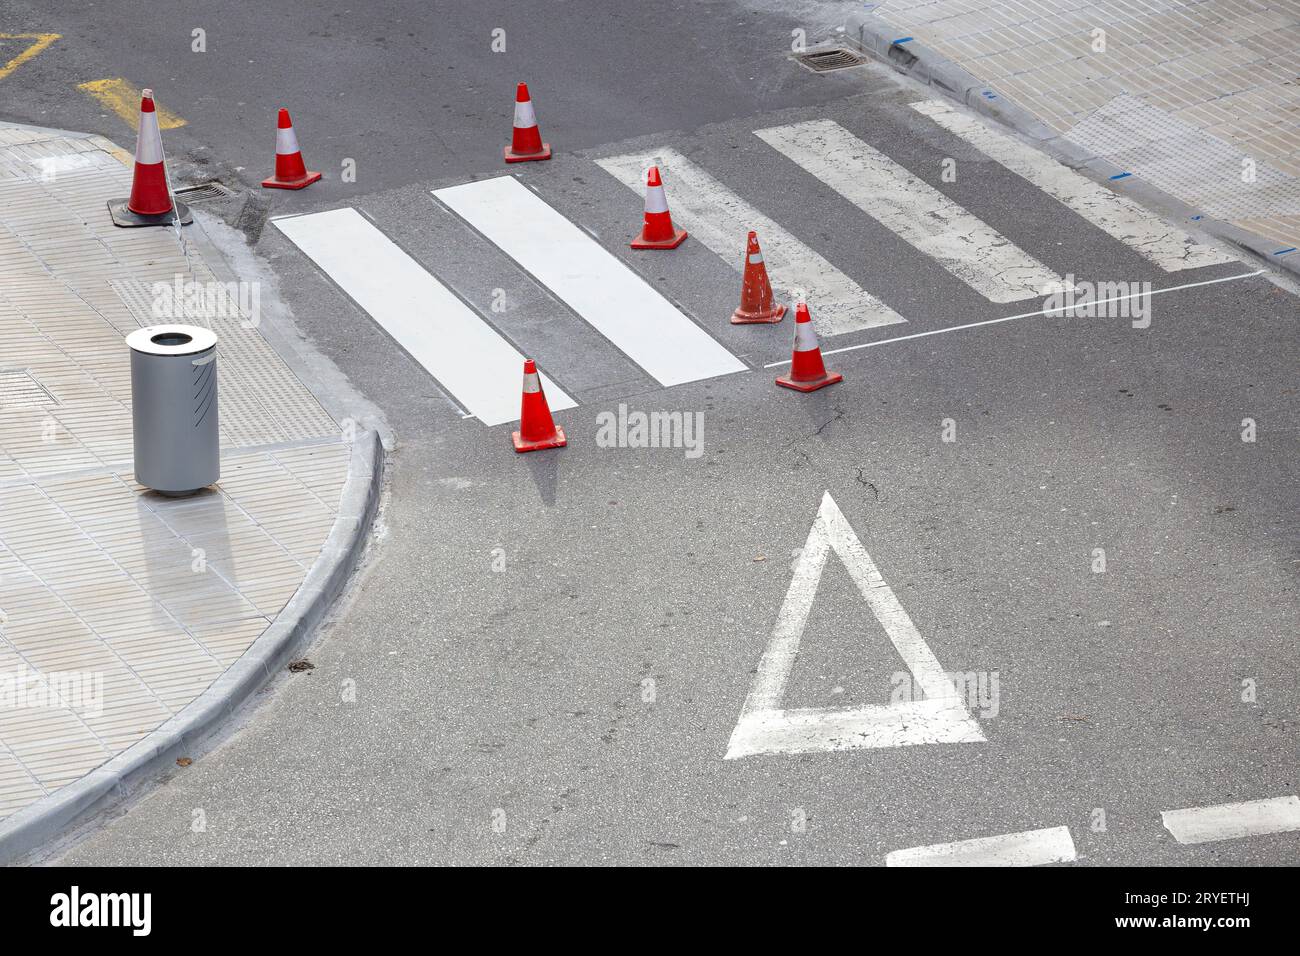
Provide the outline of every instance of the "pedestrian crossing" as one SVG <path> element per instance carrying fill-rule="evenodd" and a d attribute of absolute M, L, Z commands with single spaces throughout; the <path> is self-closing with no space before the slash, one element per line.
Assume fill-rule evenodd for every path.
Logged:
<path fill-rule="evenodd" d="M 1176 271 L 1232 262 L 1232 257 L 1196 241 L 1184 232 L 1170 228 L 1127 197 L 1109 190 L 1039 151 L 1030 149 L 943 101 L 930 100 L 910 104 L 913 109 L 964 140 L 981 152 L 1053 197 L 1116 239 L 1128 244 L 1142 256 L 1166 271 Z"/>
<path fill-rule="evenodd" d="M 273 224 L 290 239 L 462 404 L 466 411 L 488 426 L 517 420 L 519 409 L 518 389 L 503 386 L 520 378 L 524 357 L 478 315 L 354 208 L 341 209 L 273 220 Z M 545 377 L 542 381 L 553 410 L 574 407 L 577 403 Z"/>
<path fill-rule="evenodd" d="M 803 299 L 816 305 L 812 320 L 819 335 L 824 337 L 904 322 L 903 317 L 865 290 L 815 251 L 677 151 L 665 145 L 652 150 L 597 159 L 597 164 L 642 196 L 647 166 L 657 164 L 671 176 L 671 209 L 676 223 L 743 274 L 743 254 L 749 229 L 757 232 L 764 251 L 768 274 L 777 300 Z"/>
<path fill-rule="evenodd" d="M 789 355 L 788 324 L 736 332 L 716 302 L 731 295 L 709 288 L 709 306 L 671 299 L 661 270 L 689 260 L 700 270 L 701 247 L 722 275 L 733 275 L 738 298 L 747 231 L 756 229 L 778 300 L 808 300 L 820 337 L 853 336 L 849 350 L 876 342 L 863 337 L 895 325 L 904 331 L 909 320 L 933 326 L 937 316 L 916 313 L 896 284 L 878 282 L 878 255 L 864 255 L 860 270 L 833 263 L 813 247 L 806 220 L 792 229 L 763 209 L 784 208 L 787 224 L 792 217 L 787 198 L 756 195 L 719 156 L 665 142 L 588 160 L 571 157 L 643 196 L 645 169 L 655 163 L 663 174 L 672 215 L 695 241 L 676 253 L 628 253 L 626 245 L 636 226 L 628 221 L 625 235 L 601 234 L 586 225 L 587 213 L 566 207 L 558 182 L 535 172 L 499 175 L 431 190 L 437 211 L 468 238 L 491 247 L 519 281 L 534 283 L 555 306 L 542 347 L 528 353 L 543 370 L 567 363 L 546 353 L 579 336 L 609 343 L 608 361 L 630 366 L 595 383 L 581 362 L 568 362 L 564 381 L 543 380 L 551 409 L 560 411 L 637 381 L 669 387 L 741 372 Z M 977 306 L 1036 300 L 1070 283 L 1048 265 L 899 162 L 831 118 L 749 128 L 735 148 L 746 151 L 746 163 L 765 163 L 787 181 L 789 196 L 802 196 L 814 180 L 848 203 L 843 208 L 888 230 L 918 255 L 905 266 L 915 285 L 934 286 L 936 266 L 959 280 L 951 290 L 968 289 L 966 305 L 943 303 L 945 315 L 964 315 Z M 537 327 L 477 310 L 456 293 L 445 262 L 418 262 L 387 234 L 402 225 L 375 223 L 352 207 L 273 219 L 272 223 L 439 383 L 464 413 L 492 426 L 517 420 L 523 352 L 516 339 Z M 942 101 L 911 103 L 936 136 L 954 136 L 1039 190 L 1045 203 L 1060 204 L 1160 270 L 1170 272 L 1225 264 L 1235 259 L 1161 222 L 1129 200 Z M 1074 225 L 1053 214 L 1063 232 Z"/>
<path fill-rule="evenodd" d="M 434 195 L 551 291 L 633 361 L 665 387 L 741 371 L 748 367 L 596 241 L 511 175 L 433 191 Z"/>
<path fill-rule="evenodd" d="M 919 251 L 934 258 L 951 273 L 992 301 L 1003 303 L 1044 296 L 1053 288 L 1066 289 L 1065 280 L 952 200 L 832 120 L 816 120 L 755 131 L 757 136 L 894 232 Z"/>

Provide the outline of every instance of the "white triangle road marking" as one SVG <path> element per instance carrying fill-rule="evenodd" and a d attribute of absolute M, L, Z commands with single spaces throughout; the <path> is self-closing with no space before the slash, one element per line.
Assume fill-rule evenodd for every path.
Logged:
<path fill-rule="evenodd" d="M 827 490 L 802 551 L 768 645 L 730 741 L 725 760 L 761 754 L 818 752 L 935 743 L 970 743 L 986 741 L 959 694 Z M 829 552 L 836 552 L 924 695 L 924 700 L 858 707 L 785 709 L 782 700 Z"/>

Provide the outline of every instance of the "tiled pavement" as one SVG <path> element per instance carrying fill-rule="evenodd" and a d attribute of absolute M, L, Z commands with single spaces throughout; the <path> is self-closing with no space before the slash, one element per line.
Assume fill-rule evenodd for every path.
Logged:
<path fill-rule="evenodd" d="M 216 277 L 193 240 L 185 256 L 172 228 L 117 229 L 108 218 L 105 200 L 127 195 L 131 177 L 116 148 L 102 139 L 0 125 L 0 820 L 76 779 L 144 737 L 195 698 L 265 630 L 300 585 L 332 527 L 349 465 L 349 449 L 335 423 L 245 318 L 189 318 L 218 332 L 223 476 L 218 487 L 189 498 L 171 499 L 146 491 L 132 480 L 129 362 L 123 335 L 151 323 L 152 284 L 180 275 L 206 281 Z"/>
<path fill-rule="evenodd" d="M 1075 143 L 1143 178 L 1188 204 L 1286 247 L 1300 246 L 1300 0 L 886 0 L 869 11 L 907 36 L 953 61 Z M 1254 183 L 1241 179 L 1249 164 L 1254 166 Z"/>

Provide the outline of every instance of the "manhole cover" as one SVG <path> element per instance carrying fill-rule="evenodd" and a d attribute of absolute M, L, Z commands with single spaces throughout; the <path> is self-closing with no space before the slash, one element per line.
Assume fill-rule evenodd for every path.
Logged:
<path fill-rule="evenodd" d="M 218 181 L 213 180 L 202 183 L 182 187 L 175 190 L 177 197 L 190 204 L 206 202 L 223 201 L 234 197 L 236 193 Z"/>
<path fill-rule="evenodd" d="M 794 55 L 794 59 L 814 72 L 827 72 L 860 66 L 868 62 L 865 56 L 857 52 L 841 47 L 812 50 Z"/>

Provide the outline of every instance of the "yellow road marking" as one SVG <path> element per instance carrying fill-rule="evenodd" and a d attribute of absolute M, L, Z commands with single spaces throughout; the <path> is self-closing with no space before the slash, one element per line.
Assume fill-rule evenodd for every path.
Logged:
<path fill-rule="evenodd" d="M 108 78 L 79 84 L 78 88 L 95 98 L 103 105 L 118 115 L 134 129 L 138 129 L 141 90 L 122 78 Z M 165 109 L 155 101 L 155 105 L 160 129 L 167 130 L 187 125 L 187 120 Z"/>
<path fill-rule="evenodd" d="M 29 33 L 9 34 L 0 32 L 0 40 L 23 39 L 29 39 L 37 41 L 0 67 L 0 79 L 4 79 L 20 66 L 41 53 L 62 35 L 51 33 L 47 34 Z"/>

